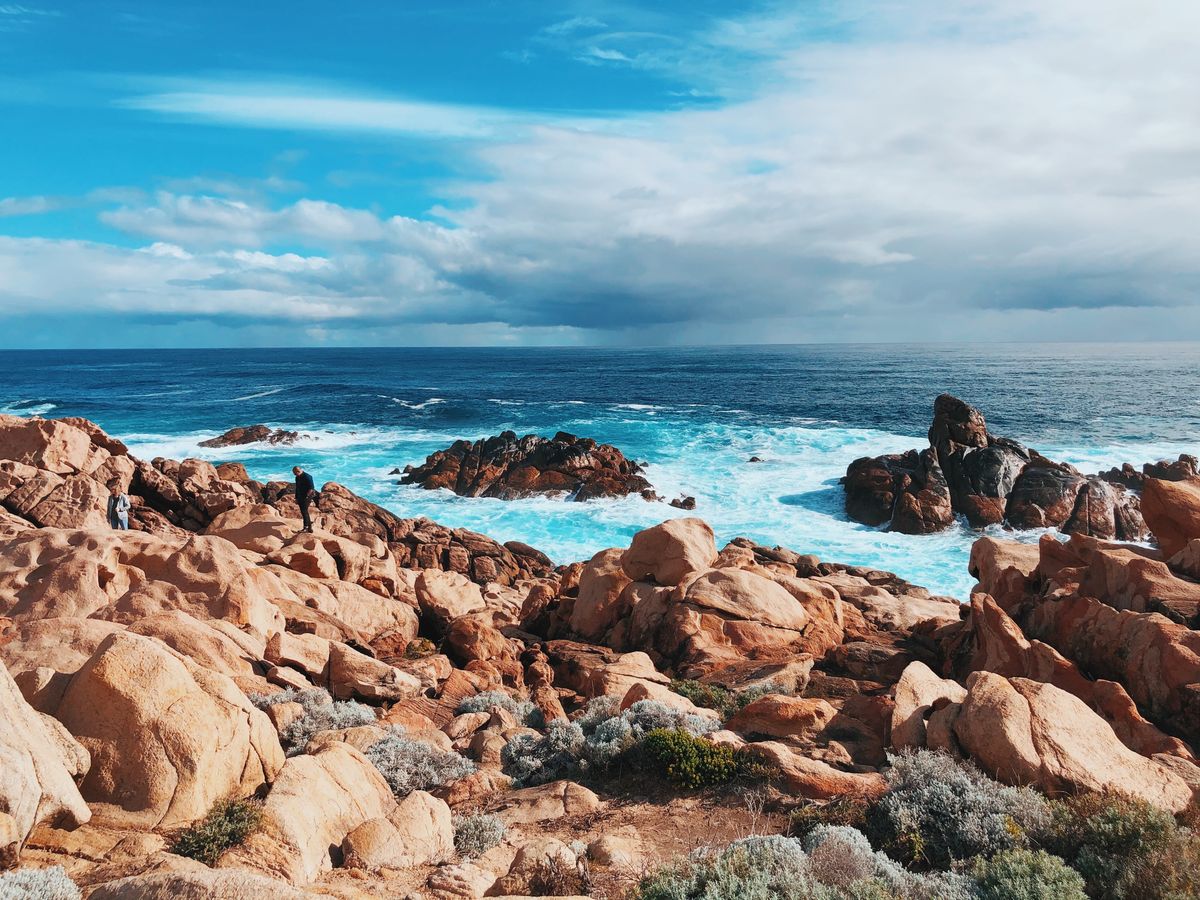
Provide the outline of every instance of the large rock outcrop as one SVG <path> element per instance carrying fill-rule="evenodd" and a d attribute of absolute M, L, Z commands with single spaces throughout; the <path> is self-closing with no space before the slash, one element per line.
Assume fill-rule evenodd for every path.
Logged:
<path fill-rule="evenodd" d="M 217 800 L 249 795 L 262 784 L 273 779 L 283 764 L 283 753 L 272 724 L 228 678 L 199 665 L 150 638 L 126 632 L 111 634 L 70 680 L 57 707 L 50 711 L 91 754 L 91 766 L 82 784 L 83 795 L 105 819 L 127 825 L 170 828 L 202 818 Z"/>
<path fill-rule="evenodd" d="M 56 735 L 56 723 L 43 717 L 26 702 L 6 667 L 0 662 L 0 811 L 0 869 L 15 862 L 20 847 L 35 826 L 43 822 L 62 827 L 72 827 L 89 822 L 91 814 L 74 781 L 74 776 L 83 776 L 91 762 L 80 746 L 64 746 L 61 737 Z"/>
<path fill-rule="evenodd" d="M 460 440 L 444 450 L 431 454 L 422 465 L 406 467 L 401 482 L 431 489 L 446 488 L 462 496 L 495 498 L 509 500 L 541 494 L 563 495 L 575 501 L 639 494 L 653 500 L 653 489 L 641 474 L 641 466 L 628 459 L 615 446 L 561 432 L 549 439 L 532 434 L 519 438 L 514 432 L 506 431 L 497 436 L 472 442 Z"/>
<path fill-rule="evenodd" d="M 1138 797 L 1167 810 L 1180 813 L 1193 802 L 1193 788 L 1169 766 L 1136 753 L 1124 746 L 1107 723 L 1075 696 L 1051 685 L 1022 678 L 1009 679 L 992 673 L 977 672 L 968 677 L 967 693 L 952 727 L 963 750 L 993 777 L 1009 783 L 1034 785 L 1053 795 L 1086 791 L 1114 791 Z"/>
<path fill-rule="evenodd" d="M 947 528 L 961 514 L 973 528 L 1006 523 L 1018 528 L 1056 528 L 1106 539 L 1141 540 L 1146 534 L 1136 495 L 1119 480 L 1109 481 L 1099 476 L 1085 476 L 1067 464 L 1054 462 L 1010 439 L 990 434 L 981 411 L 945 393 L 936 399 L 928 449 L 903 454 L 860 458 L 851 463 L 844 478 L 846 515 L 858 522 L 910 534 L 926 534 Z"/>

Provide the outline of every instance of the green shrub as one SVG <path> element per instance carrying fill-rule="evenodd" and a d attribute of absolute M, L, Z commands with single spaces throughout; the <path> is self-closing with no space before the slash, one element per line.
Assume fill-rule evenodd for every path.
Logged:
<path fill-rule="evenodd" d="M 1142 800 L 1114 793 L 1081 795 L 1055 803 L 1051 822 L 1038 838 L 1042 846 L 1066 859 L 1084 878 L 1089 895 L 1104 900 L 1132 900 L 1200 896 L 1200 839 L 1189 829 L 1181 829 L 1170 814 Z"/>
<path fill-rule="evenodd" d="M 506 832 L 506 827 L 500 817 L 490 814 L 473 814 L 464 816 L 454 816 L 453 821 L 455 850 L 460 857 L 468 859 L 480 856 L 500 843 Z"/>
<path fill-rule="evenodd" d="M 890 788 L 867 813 L 868 832 L 874 843 L 905 864 L 947 869 L 954 862 L 1028 846 L 1030 833 L 1043 829 L 1050 820 L 1050 808 L 1045 798 L 1030 789 L 1005 786 L 987 777 L 972 765 L 955 760 L 947 754 L 923 750 L 901 753 L 891 758 L 892 766 L 887 775 Z"/>
<path fill-rule="evenodd" d="M 739 774 L 740 768 L 738 755 L 734 749 L 728 746 L 712 744 L 681 729 L 656 729 L 649 732 L 641 742 L 640 748 L 648 760 L 652 761 L 661 773 L 673 782 L 685 788 L 694 788 L 727 783 Z"/>
<path fill-rule="evenodd" d="M 458 753 L 442 750 L 425 743 L 407 738 L 402 726 L 391 726 L 385 736 L 368 748 L 365 755 L 382 774 L 397 798 L 401 798 L 416 790 L 424 790 L 454 781 L 476 771 L 475 764 Z"/>
<path fill-rule="evenodd" d="M 0 900 L 81 900 L 81 891 L 68 876 L 60 865 L 46 868 L 22 868 L 0 873 Z"/>
<path fill-rule="evenodd" d="M 204 819 L 181 832 L 176 838 L 171 850 L 174 854 L 198 860 L 210 866 L 214 865 L 223 853 L 230 848 L 241 844 L 259 827 L 262 817 L 262 806 L 253 800 L 233 800 L 220 802 L 213 807 Z"/>
<path fill-rule="evenodd" d="M 979 900 L 1087 900 L 1083 878 L 1058 857 L 1044 852 L 1017 849 L 1000 852 L 990 859 L 978 858 L 971 868 Z"/>

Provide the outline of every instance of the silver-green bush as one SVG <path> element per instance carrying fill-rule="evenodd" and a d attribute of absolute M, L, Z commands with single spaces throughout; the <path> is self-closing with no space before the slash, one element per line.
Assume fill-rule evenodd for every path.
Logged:
<path fill-rule="evenodd" d="M 453 820 L 455 848 L 460 857 L 468 859 L 478 857 L 500 843 L 506 832 L 506 827 L 499 817 L 489 814 L 474 814 L 465 816 L 455 816 Z"/>
<path fill-rule="evenodd" d="M 483 692 L 464 699 L 457 708 L 457 713 L 487 712 L 495 706 L 509 712 L 521 723 L 530 727 L 541 728 L 545 724 L 542 712 L 535 704 L 528 700 L 517 700 L 504 691 L 493 690 Z"/>
<path fill-rule="evenodd" d="M 397 798 L 403 797 L 415 790 L 424 790 L 454 781 L 472 773 L 477 769 L 474 763 L 457 753 L 442 750 L 425 743 L 408 738 L 401 726 L 391 726 L 385 736 L 367 749 L 365 754 L 385 778 Z"/>
<path fill-rule="evenodd" d="M 889 789 L 867 814 L 868 829 L 875 843 L 903 862 L 928 864 L 945 870 L 954 862 L 1028 846 L 1030 832 L 1043 829 L 1050 820 L 1050 808 L 1045 798 L 1031 789 L 1005 786 L 993 780 L 968 763 L 959 762 L 945 753 L 922 750 L 897 754 L 888 773 Z"/>
<path fill-rule="evenodd" d="M 720 723 L 714 719 L 681 712 L 658 701 L 648 700 L 638 701 L 622 712 L 616 699 L 605 697 L 593 700 L 582 715 L 572 722 L 552 722 L 544 736 L 521 735 L 509 742 L 502 753 L 503 768 L 521 786 L 540 784 L 564 778 L 575 777 L 584 772 L 606 768 L 639 743 L 649 732 L 660 729 L 685 731 L 696 737 L 720 728 Z"/>
<path fill-rule="evenodd" d="M 1083 877 L 1059 858 L 1043 851 L 1010 850 L 997 854 L 990 859 L 977 859 L 971 870 L 976 882 L 977 897 L 981 900 L 1086 900 Z"/>
<path fill-rule="evenodd" d="M 47 868 L 23 868 L 0 873 L 0 900 L 81 900 L 81 891 L 68 876 L 60 865 Z"/>

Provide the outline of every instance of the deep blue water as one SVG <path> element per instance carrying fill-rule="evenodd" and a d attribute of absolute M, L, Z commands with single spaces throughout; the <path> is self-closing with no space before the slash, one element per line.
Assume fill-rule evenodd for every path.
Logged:
<path fill-rule="evenodd" d="M 563 429 L 616 444 L 633 458 L 649 463 L 648 478 L 665 497 L 691 493 L 722 541 L 740 535 L 834 560 L 886 568 L 941 592 L 964 597 L 971 583 L 965 567 L 972 534 L 966 528 L 924 538 L 883 533 L 845 520 L 837 480 L 854 457 L 924 446 L 934 396 L 948 390 L 982 408 L 992 429 L 1087 470 L 1200 451 L 1200 344 L 995 345 L 839 345 L 650 349 L 331 349 L 0 352 L 0 413 L 86 416 L 124 440 L 137 455 L 239 459 L 259 479 L 284 477 L 296 461 L 308 466 L 318 481 L 336 480 L 400 514 L 429 516 L 449 525 L 474 528 L 501 540 L 522 539 L 564 563 L 625 542 L 636 529 L 683 512 L 636 498 L 581 504 L 547 500 L 504 502 L 398 486 L 388 473 L 460 438 L 482 437 L 505 429 L 546 434 Z M 232 426 L 262 423 L 304 431 L 311 437 L 297 447 L 205 450 L 196 443 Z M 753 454 L 767 462 L 747 464 Z"/>

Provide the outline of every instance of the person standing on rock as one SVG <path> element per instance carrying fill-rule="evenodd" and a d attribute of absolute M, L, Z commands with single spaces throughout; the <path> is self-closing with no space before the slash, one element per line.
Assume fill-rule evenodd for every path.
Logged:
<path fill-rule="evenodd" d="M 131 502 L 128 496 L 122 490 L 119 482 L 111 482 L 109 486 L 110 493 L 107 503 L 107 518 L 110 526 L 115 530 L 129 530 L 129 512 L 131 508 Z"/>
<path fill-rule="evenodd" d="M 305 532 L 311 533 L 313 529 L 309 511 L 310 502 L 319 505 L 320 494 L 316 491 L 312 476 L 297 465 L 292 470 L 295 476 L 295 497 L 301 513 Z"/>

